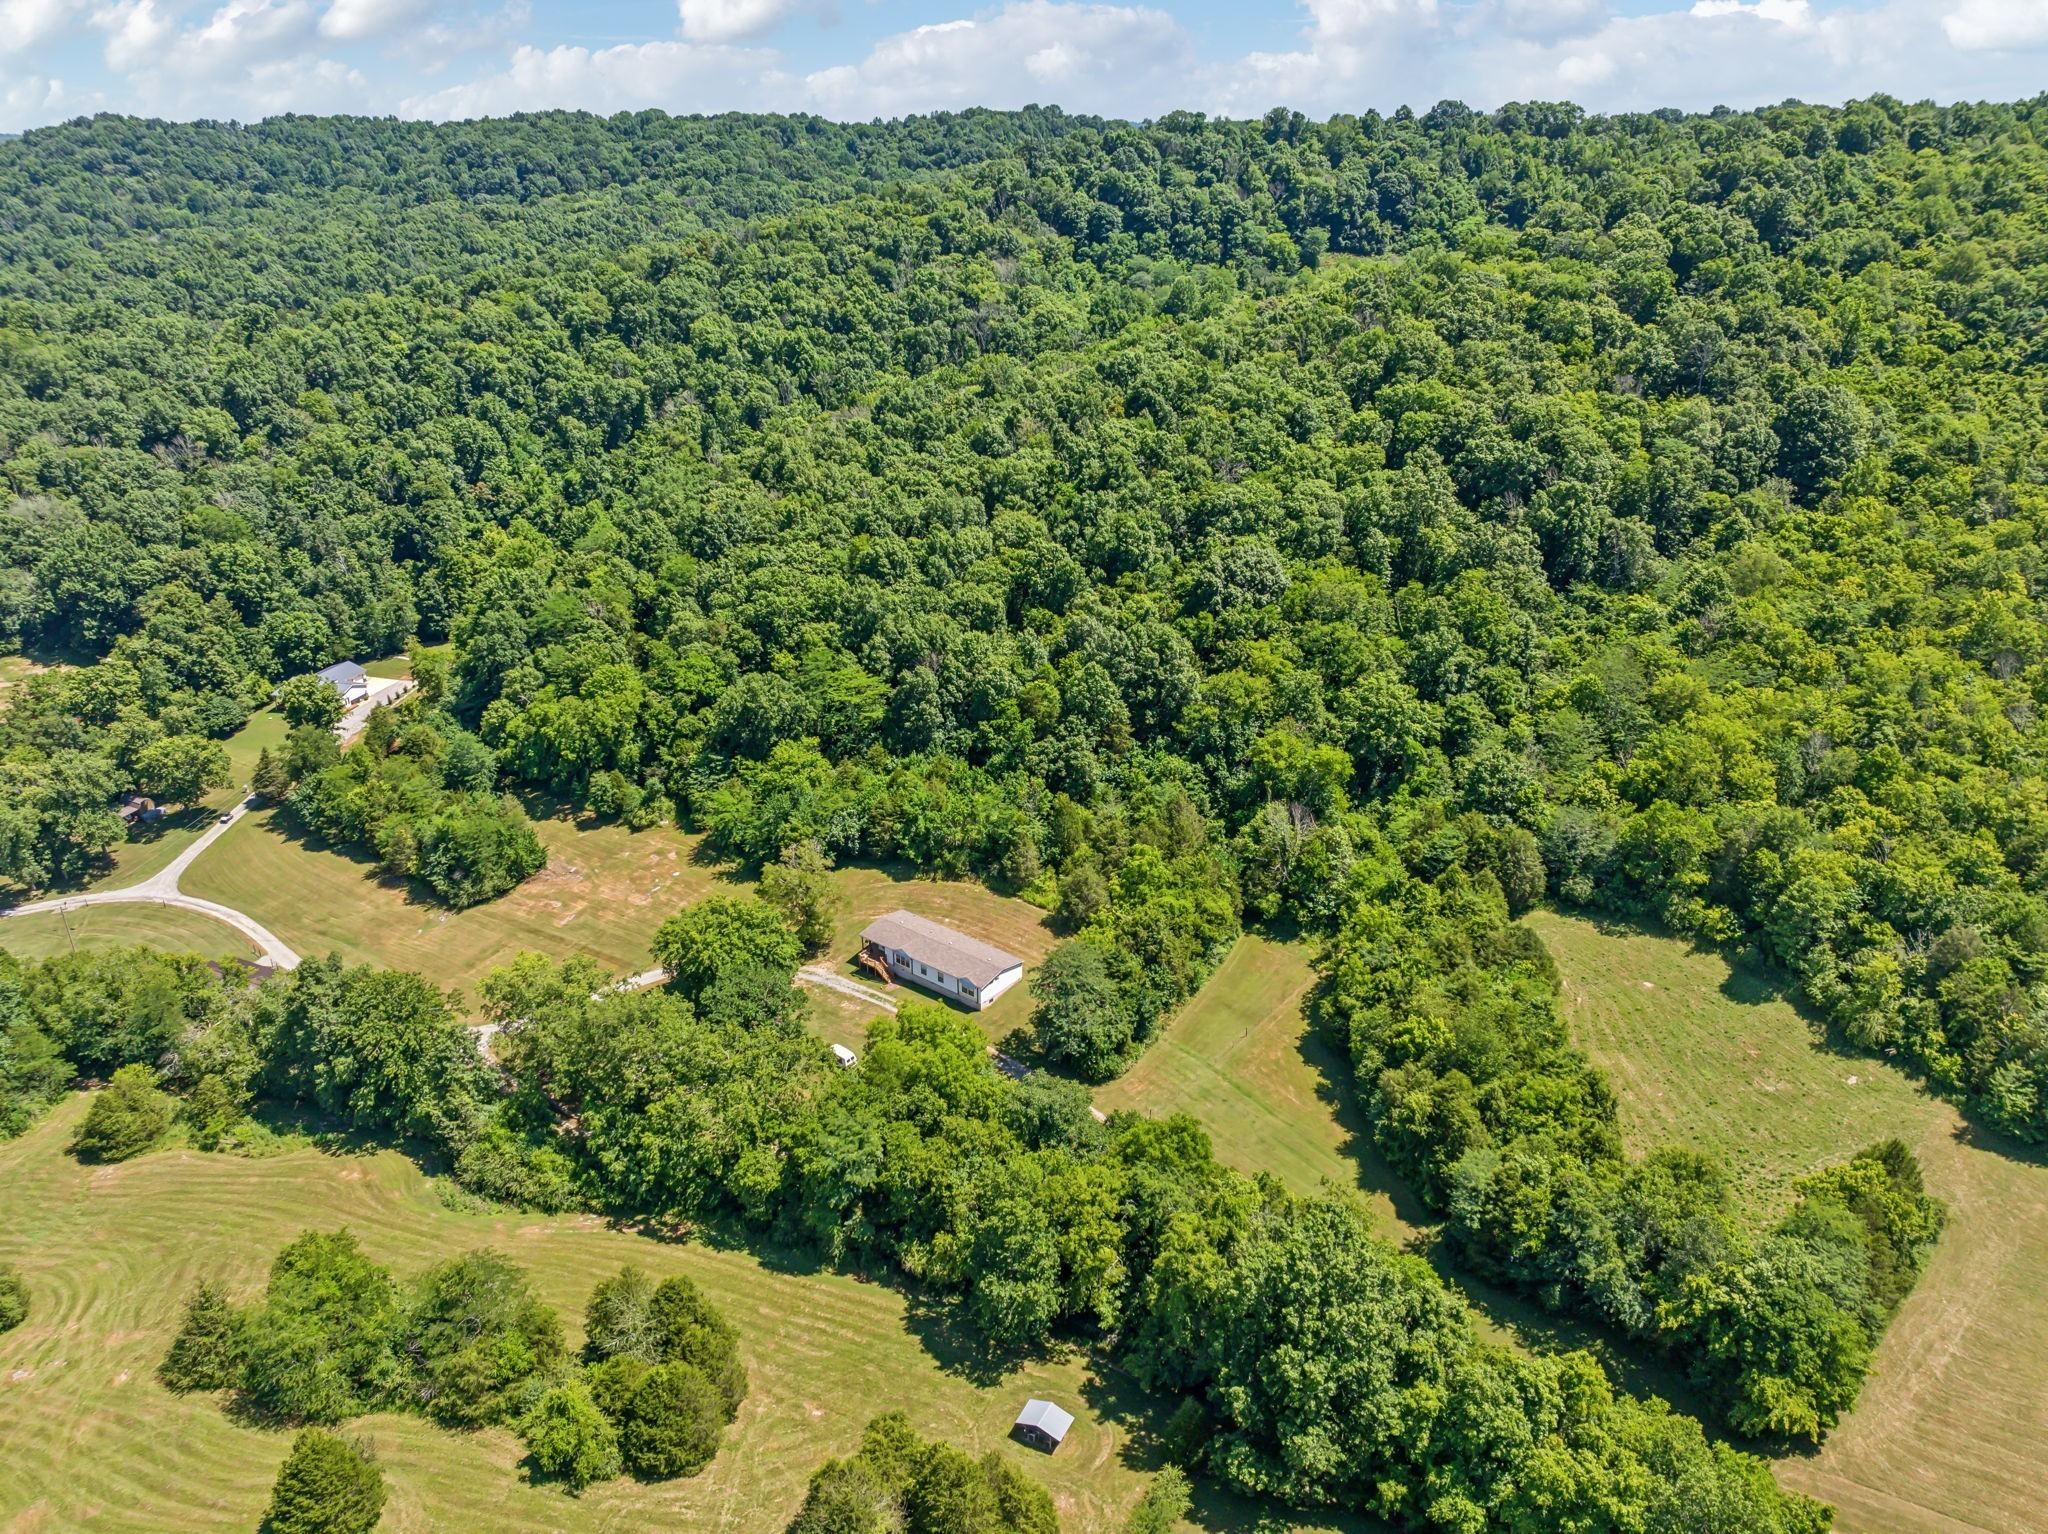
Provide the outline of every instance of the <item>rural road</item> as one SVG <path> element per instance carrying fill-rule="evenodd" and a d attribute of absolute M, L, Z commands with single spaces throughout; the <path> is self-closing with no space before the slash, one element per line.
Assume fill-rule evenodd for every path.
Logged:
<path fill-rule="evenodd" d="M 178 887 L 183 871 L 249 810 L 251 801 L 245 798 L 205 831 L 169 864 L 140 883 L 125 887 L 36 901 L 0 910 L 0 918 L 41 913 L 57 914 L 99 905 L 143 903 L 171 906 L 204 915 L 238 930 L 259 949 L 259 963 L 278 969 L 296 969 L 301 957 L 272 932 L 238 909 L 182 893 Z"/>

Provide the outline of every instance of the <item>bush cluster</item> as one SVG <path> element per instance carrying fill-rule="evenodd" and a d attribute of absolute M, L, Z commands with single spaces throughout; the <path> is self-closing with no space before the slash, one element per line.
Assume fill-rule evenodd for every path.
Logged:
<path fill-rule="evenodd" d="M 521 1433 L 537 1474 L 578 1489 L 626 1470 L 649 1480 L 695 1475 L 713 1459 L 748 1387 L 733 1328 L 684 1277 L 654 1282 L 632 1267 L 599 1285 L 590 1302 L 587 1359 L 581 1367 L 568 1356 L 557 1314 L 535 1296 L 524 1273 L 499 1253 L 479 1249 L 434 1266 L 404 1285 L 364 1254 L 346 1230 L 306 1233 L 278 1254 L 260 1301 L 237 1308 L 216 1285 L 198 1286 L 158 1374 L 178 1392 L 233 1390 L 247 1409 L 272 1421 L 330 1426 L 376 1410 L 411 1410 L 457 1431 L 504 1424 Z M 315 1435 L 310 1475 L 354 1474 L 328 1435 Z"/>

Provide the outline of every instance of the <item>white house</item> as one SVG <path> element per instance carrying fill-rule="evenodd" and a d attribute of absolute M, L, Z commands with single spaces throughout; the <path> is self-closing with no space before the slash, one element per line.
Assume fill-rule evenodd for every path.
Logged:
<path fill-rule="evenodd" d="M 345 705 L 353 705 L 366 696 L 369 690 L 369 679 L 363 667 L 353 661 L 342 661 L 324 668 L 315 673 L 318 678 L 333 685 Z"/>
<path fill-rule="evenodd" d="M 1023 959 L 930 919 L 900 910 L 878 918 L 862 932 L 863 949 L 900 978 L 981 1011 L 1023 977 Z"/>

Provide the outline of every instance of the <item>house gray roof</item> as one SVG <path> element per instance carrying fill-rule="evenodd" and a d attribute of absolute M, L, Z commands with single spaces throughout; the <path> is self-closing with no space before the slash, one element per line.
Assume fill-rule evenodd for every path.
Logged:
<path fill-rule="evenodd" d="M 315 675 L 322 680 L 329 682 L 344 691 L 350 686 L 367 678 L 363 667 L 352 661 L 342 661 L 320 669 Z"/>
<path fill-rule="evenodd" d="M 1023 964 L 1023 959 L 930 919 L 900 909 L 874 920 L 862 933 L 863 942 L 901 951 L 933 968 L 983 989 L 1002 974 Z"/>
<path fill-rule="evenodd" d="M 1050 1401 L 1034 1398 L 1027 1401 L 1014 1426 L 1037 1429 L 1055 1441 L 1062 1441 L 1074 1422 L 1073 1416 Z"/>

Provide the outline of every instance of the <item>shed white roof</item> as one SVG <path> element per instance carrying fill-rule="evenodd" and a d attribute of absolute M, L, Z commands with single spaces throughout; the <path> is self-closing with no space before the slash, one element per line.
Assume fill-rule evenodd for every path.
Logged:
<path fill-rule="evenodd" d="M 1016 1426 L 1037 1429 L 1056 1441 L 1062 1441 L 1074 1423 L 1073 1416 L 1052 1402 L 1034 1398 L 1027 1401 L 1016 1421 Z"/>
<path fill-rule="evenodd" d="M 1022 966 L 1023 959 L 933 920 L 900 909 L 874 920 L 861 934 L 864 942 L 902 951 L 940 972 L 962 979 L 979 988 L 985 988 L 1005 972 Z"/>

